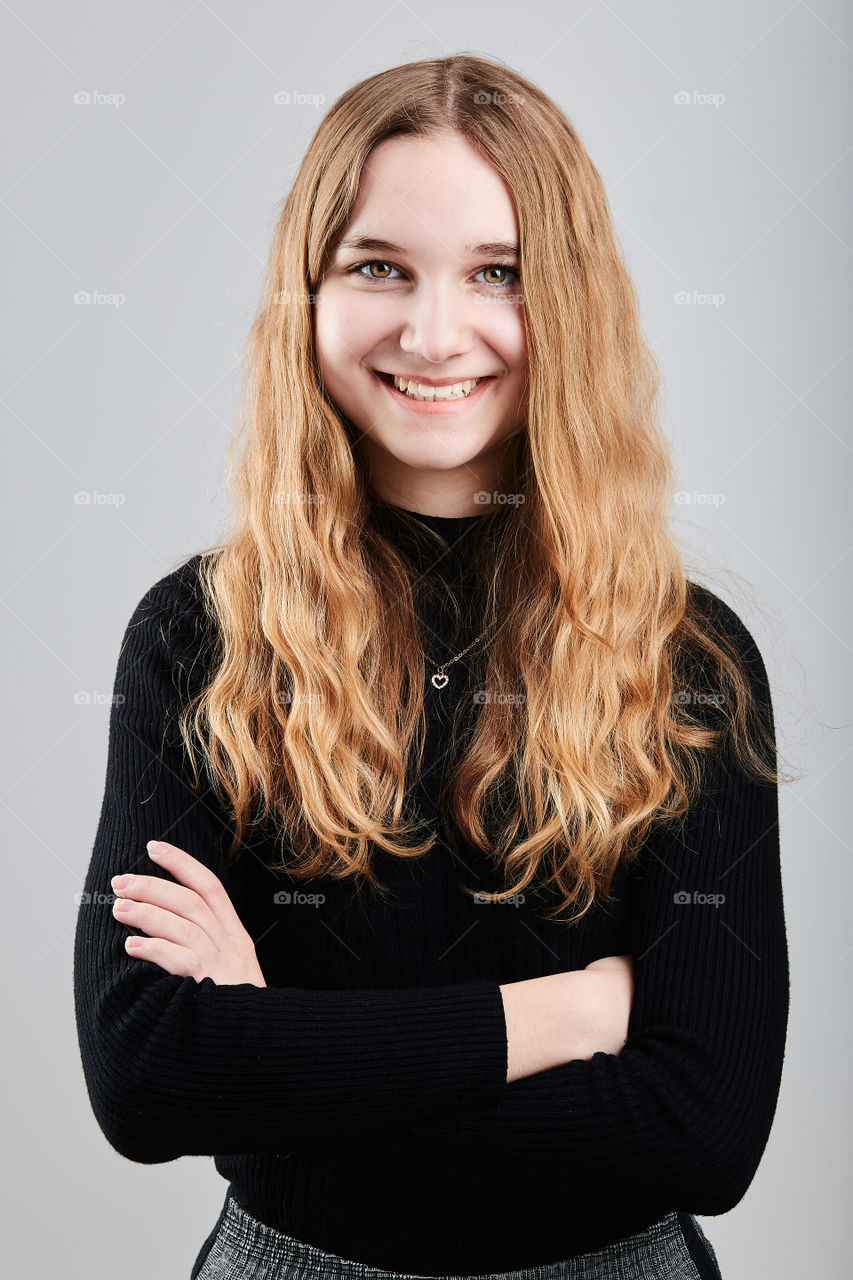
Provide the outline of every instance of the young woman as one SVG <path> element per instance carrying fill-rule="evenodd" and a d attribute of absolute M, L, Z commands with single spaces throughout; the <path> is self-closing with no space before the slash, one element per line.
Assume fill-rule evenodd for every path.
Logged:
<path fill-rule="evenodd" d="M 567 1277 L 720 1277 L 713 1251 L 693 1215 L 726 1213 L 744 1197 L 767 1143 L 779 1090 L 788 1015 L 788 963 L 780 872 L 773 717 L 764 661 L 743 622 L 715 593 L 688 580 L 668 525 L 674 476 L 654 407 L 658 381 L 598 174 L 564 113 L 532 83 L 492 60 L 457 55 L 395 67 L 346 91 L 320 123 L 282 210 L 252 340 L 234 530 L 154 584 L 133 611 L 117 665 L 105 796 L 74 943 L 76 1012 L 85 1078 L 96 1117 L 115 1150 L 145 1164 L 209 1154 L 230 1185 L 218 1220 L 197 1257 L 192 1277 Z"/>

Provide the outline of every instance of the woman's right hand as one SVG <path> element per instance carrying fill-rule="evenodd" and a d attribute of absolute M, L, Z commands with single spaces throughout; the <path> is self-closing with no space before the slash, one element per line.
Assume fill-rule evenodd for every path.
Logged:
<path fill-rule="evenodd" d="M 618 1055 L 625 1043 L 633 993 L 633 963 L 630 955 L 604 957 L 582 968 L 502 985 L 508 1044 L 508 1083 L 575 1059 L 590 1060 L 597 1051 Z"/>
<path fill-rule="evenodd" d="M 634 988 L 633 958 L 629 954 L 603 957 L 590 963 L 583 971 L 595 985 L 595 995 L 591 1003 L 596 1024 L 593 1034 L 595 1050 L 618 1055 L 626 1042 Z"/>

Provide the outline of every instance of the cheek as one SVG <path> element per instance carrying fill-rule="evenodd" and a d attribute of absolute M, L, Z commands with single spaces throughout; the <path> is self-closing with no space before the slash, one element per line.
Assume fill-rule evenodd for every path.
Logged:
<path fill-rule="evenodd" d="M 382 337 L 381 319 L 379 309 L 370 305 L 372 300 L 352 294 L 330 292 L 319 296 L 315 317 L 315 329 L 318 357 L 329 365 L 333 365 L 339 368 L 351 365 L 362 359 L 375 347 Z"/>
<path fill-rule="evenodd" d="M 523 377 L 526 372 L 527 363 L 526 346 L 526 334 L 523 317 L 523 309 L 515 304 L 506 303 L 500 304 L 495 303 L 481 330 L 484 339 L 502 359 L 512 375 Z"/>

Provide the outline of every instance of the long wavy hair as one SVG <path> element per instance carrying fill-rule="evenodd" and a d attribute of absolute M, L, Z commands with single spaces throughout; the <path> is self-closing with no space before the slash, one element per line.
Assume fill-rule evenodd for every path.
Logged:
<path fill-rule="evenodd" d="M 400 857 L 421 857 L 437 838 L 420 830 L 406 803 L 423 753 L 425 667 L 409 561 L 377 521 L 350 424 L 326 394 L 318 373 L 311 311 L 329 246 L 345 227 L 369 152 L 386 138 L 456 130 L 501 174 L 516 203 L 528 358 L 527 420 L 513 439 L 513 506 L 483 520 L 487 535 L 475 540 L 474 570 L 499 624 L 480 671 L 481 689 L 510 696 L 474 698 L 470 731 L 447 776 L 448 811 L 463 837 L 502 867 L 509 897 L 545 871 L 559 898 L 557 913 L 609 895 L 613 874 L 636 855 L 650 826 L 684 816 L 701 783 L 703 759 L 726 738 L 749 776 L 778 783 L 771 711 L 755 700 L 731 636 L 693 590 L 669 527 L 675 477 L 656 412 L 659 368 L 642 335 L 633 287 L 617 243 L 602 180 L 569 120 L 545 92 L 496 60 L 462 54 L 399 65 L 355 84 L 332 105 L 316 131 L 281 210 L 244 365 L 240 422 L 227 462 L 236 515 L 228 538 L 201 553 L 199 581 L 215 649 L 206 685 L 181 709 L 180 728 L 199 785 L 195 756 L 234 820 L 233 857 L 252 828 L 271 822 L 290 847 L 275 868 L 299 877 L 356 875 L 378 888 L 370 845 Z"/>

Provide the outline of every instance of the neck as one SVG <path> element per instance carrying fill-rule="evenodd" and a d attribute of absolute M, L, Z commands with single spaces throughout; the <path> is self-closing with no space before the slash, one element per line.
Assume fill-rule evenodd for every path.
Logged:
<path fill-rule="evenodd" d="M 402 465 L 383 450 L 377 450 L 367 437 L 360 442 L 367 465 L 366 481 L 369 492 L 381 501 L 414 514 L 446 519 L 457 519 L 481 516 L 494 508 L 496 493 L 502 495 L 517 488 L 519 433 L 515 432 L 480 454 L 467 464 L 444 471 L 421 470 Z"/>

